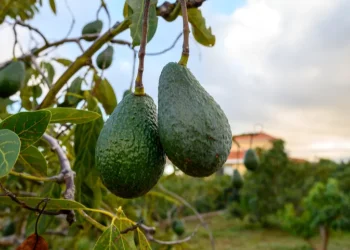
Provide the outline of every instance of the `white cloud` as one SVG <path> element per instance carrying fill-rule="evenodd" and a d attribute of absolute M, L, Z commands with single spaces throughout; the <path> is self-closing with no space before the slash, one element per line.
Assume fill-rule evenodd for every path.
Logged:
<path fill-rule="evenodd" d="M 217 38 L 217 45 L 203 54 L 202 72 L 201 82 L 218 101 L 228 115 L 234 133 L 253 131 L 254 123 L 263 123 L 265 131 L 284 138 L 291 155 L 310 158 L 317 156 L 340 158 L 350 156 L 341 144 L 350 143 L 350 133 L 348 129 L 350 118 L 344 111 L 350 106 L 350 71 L 348 70 L 350 54 L 350 16 L 346 13 L 350 6 L 350 2 L 346 0 L 305 0 L 249 0 L 247 4 L 230 15 L 217 18 L 215 13 L 209 14 L 208 20 Z M 328 151 L 310 146 L 319 142 L 338 144 Z"/>

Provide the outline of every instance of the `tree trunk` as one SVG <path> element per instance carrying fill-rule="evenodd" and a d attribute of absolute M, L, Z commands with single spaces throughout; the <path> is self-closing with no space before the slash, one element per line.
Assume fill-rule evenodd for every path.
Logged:
<path fill-rule="evenodd" d="M 329 234 L 329 229 L 325 226 L 320 226 L 320 233 L 322 241 L 322 243 L 321 250 L 327 250 L 328 246 Z"/>

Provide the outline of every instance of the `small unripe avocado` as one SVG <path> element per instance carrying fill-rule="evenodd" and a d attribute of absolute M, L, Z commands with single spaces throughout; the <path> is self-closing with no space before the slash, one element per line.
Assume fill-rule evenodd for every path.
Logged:
<path fill-rule="evenodd" d="M 112 46 L 108 46 L 105 50 L 100 53 L 97 58 L 96 61 L 97 66 L 101 69 L 107 69 L 112 63 L 113 58 L 114 50 Z"/>
<path fill-rule="evenodd" d="M 128 94 L 115 109 L 105 124 L 99 136 L 96 147 L 96 164 L 100 174 L 103 184 L 113 193 L 117 196 L 124 198 L 133 198 L 141 196 L 148 192 L 157 183 L 163 172 L 165 163 L 165 154 L 161 145 L 158 132 L 156 107 L 151 97 L 147 95 L 140 95 Z"/>
<path fill-rule="evenodd" d="M 228 119 L 220 107 L 210 95 L 205 90 L 189 70 L 190 69 L 176 63 L 168 63 L 163 69 L 159 80 L 158 109 L 159 132 L 161 141 L 167 156 L 172 162 L 176 166 L 186 174 L 195 177 L 204 177 L 212 174 L 222 167 L 226 161 L 230 151 L 232 143 L 232 135 Z"/>
<path fill-rule="evenodd" d="M 254 171 L 258 168 L 259 164 L 259 159 L 256 153 L 253 149 L 248 149 L 245 154 L 244 159 L 244 163 L 245 167 L 249 170 Z"/>
<path fill-rule="evenodd" d="M 91 22 L 87 24 L 84 26 L 82 31 L 82 35 L 87 35 L 100 34 L 101 31 L 103 26 L 103 22 L 101 20 L 98 20 Z M 88 38 L 84 38 L 84 40 L 88 41 L 92 41 L 96 39 L 98 37 L 90 37 Z"/>
<path fill-rule="evenodd" d="M 233 173 L 232 182 L 233 187 L 237 188 L 238 189 L 242 188 L 243 184 L 243 180 L 241 176 L 241 175 L 237 169 L 235 169 Z"/>
<path fill-rule="evenodd" d="M 0 70 L 0 97 L 2 98 L 6 98 L 14 94 L 20 89 L 24 82 L 25 74 L 25 67 L 23 62 L 19 61 L 13 61 Z"/>
<path fill-rule="evenodd" d="M 183 234 L 185 231 L 185 227 L 183 222 L 184 221 L 180 220 L 177 219 L 173 221 L 172 226 L 173 231 L 179 236 L 183 235 Z"/>

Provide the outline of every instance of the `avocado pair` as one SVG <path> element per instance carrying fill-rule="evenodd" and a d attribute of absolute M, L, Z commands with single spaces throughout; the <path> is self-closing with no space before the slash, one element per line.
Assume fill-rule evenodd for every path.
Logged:
<path fill-rule="evenodd" d="M 169 63 L 163 69 L 159 81 L 158 114 L 154 103 L 151 97 L 145 94 L 134 93 L 126 95 L 110 116 L 103 128 L 98 139 L 96 150 L 96 162 L 104 185 L 115 195 L 125 198 L 134 198 L 145 194 L 157 183 L 163 172 L 165 163 L 165 155 L 180 169 L 186 174 L 195 177 L 204 177 L 213 174 L 225 163 L 231 148 L 232 139 L 231 131 L 228 120 L 220 107 L 199 83 L 186 66 L 175 63 Z"/>

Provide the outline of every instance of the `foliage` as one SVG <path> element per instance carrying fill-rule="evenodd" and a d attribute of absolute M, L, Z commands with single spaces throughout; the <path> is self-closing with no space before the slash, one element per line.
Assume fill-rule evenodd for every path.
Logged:
<path fill-rule="evenodd" d="M 24 241 L 36 228 L 40 235 L 59 230 L 66 234 L 64 242 L 45 234 L 50 249 L 150 249 L 149 238 L 142 230 L 135 226 L 142 217 L 150 225 L 160 225 L 174 206 L 178 211 L 179 218 L 185 215 L 192 215 L 194 211 L 184 208 L 181 202 L 155 188 L 144 197 L 133 200 L 126 200 L 113 196 L 101 183 L 95 162 L 95 150 L 96 142 L 107 115 L 111 114 L 118 104 L 113 85 L 105 76 L 104 72 L 108 67 L 92 60 L 93 56 L 106 44 L 111 51 L 116 44 L 110 41 L 129 28 L 130 36 L 129 48 L 136 52 L 134 47 L 140 44 L 142 36 L 142 22 L 145 1 L 125 0 L 124 20 L 119 24 L 109 25 L 111 29 L 103 33 L 101 22 L 94 29 L 95 37 L 84 36 L 87 32 L 83 31 L 80 38 L 63 37 L 56 41 L 48 39 L 39 27 L 32 27 L 30 22 L 45 4 L 49 6 L 52 12 L 59 15 L 55 0 L 27 0 L 15 1 L 5 0 L 0 2 L 0 25 L 4 22 L 12 26 L 17 41 L 13 44 L 14 50 L 21 44 L 21 39 L 15 31 L 18 26 L 29 31 L 32 39 L 34 33 L 43 39 L 43 44 L 38 43 L 28 49 L 28 54 L 24 54 L 0 64 L 3 68 L 13 61 L 17 61 L 24 65 L 25 71 L 24 82 L 16 95 L 0 99 L 0 183 L 5 189 L 0 190 L 8 195 L 0 197 L 0 212 L 6 211 L 4 218 L 0 218 L 0 224 L 8 225 L 10 230 L 5 231 Z M 229 186 L 229 180 L 210 179 L 199 181 L 197 197 L 190 193 L 184 195 L 203 212 L 216 210 L 224 187 L 220 185 Z M 148 42 L 155 36 L 160 17 L 172 22 L 180 14 L 178 3 L 157 5 L 158 1 L 152 0 L 150 10 Z M 189 12 L 195 40 L 204 45 L 214 45 L 215 37 L 206 26 L 204 17 L 197 8 L 202 4 L 198 4 Z M 72 42 L 78 44 L 83 53 L 76 58 L 52 58 L 53 47 L 65 46 Z M 172 177 L 162 180 L 163 184 L 176 192 L 185 192 L 180 182 Z M 38 208 L 44 197 L 49 197 L 45 212 L 36 225 Z M 69 215 L 75 214 L 76 220 L 71 226 L 61 217 L 44 214 L 47 212 L 64 214 L 70 223 Z M 103 9 L 109 17 L 108 5 L 102 0 L 96 16 Z M 170 230 L 165 231 L 165 239 L 171 240 L 177 235 Z M 193 180 L 179 176 L 180 180 L 186 180 L 188 187 Z M 59 65 L 65 69 L 61 75 L 55 66 Z M 113 57 L 110 53 L 107 64 L 111 64 Z M 208 183 L 214 187 L 210 190 L 205 189 Z M 165 204 L 158 209 L 153 203 Z M 132 89 L 128 81 L 124 89 Z M 90 13 L 93 21 L 97 13 Z M 177 183 L 174 189 L 172 183 Z M 89 42 L 79 43 L 84 40 Z M 74 173 L 70 170 L 71 165 Z"/>
<path fill-rule="evenodd" d="M 337 230 L 341 229 L 346 230 L 350 230 L 350 197 L 345 195 L 339 188 L 338 183 L 335 179 L 329 179 L 326 184 L 320 182 L 316 182 L 308 194 L 303 200 L 301 207 L 297 209 L 291 204 L 287 204 L 283 210 L 279 212 L 279 217 L 283 228 L 295 235 L 303 238 L 308 239 L 317 234 L 320 227 L 331 228 Z"/>
<path fill-rule="evenodd" d="M 270 150 L 266 151 L 259 150 L 260 164 L 259 168 L 253 172 L 248 172 L 245 176 L 245 183 L 240 194 L 242 198 L 241 203 L 244 210 L 256 218 L 257 220 L 266 225 L 276 222 L 275 217 L 278 210 L 283 209 L 285 204 L 291 203 L 297 207 L 300 203 L 304 196 L 306 196 L 312 186 L 318 181 L 325 182 L 332 174 L 336 167 L 333 162 L 322 160 L 314 164 L 306 162 L 304 163 L 296 163 L 289 160 L 284 148 L 284 141 L 278 140 L 273 142 L 273 146 Z"/>

